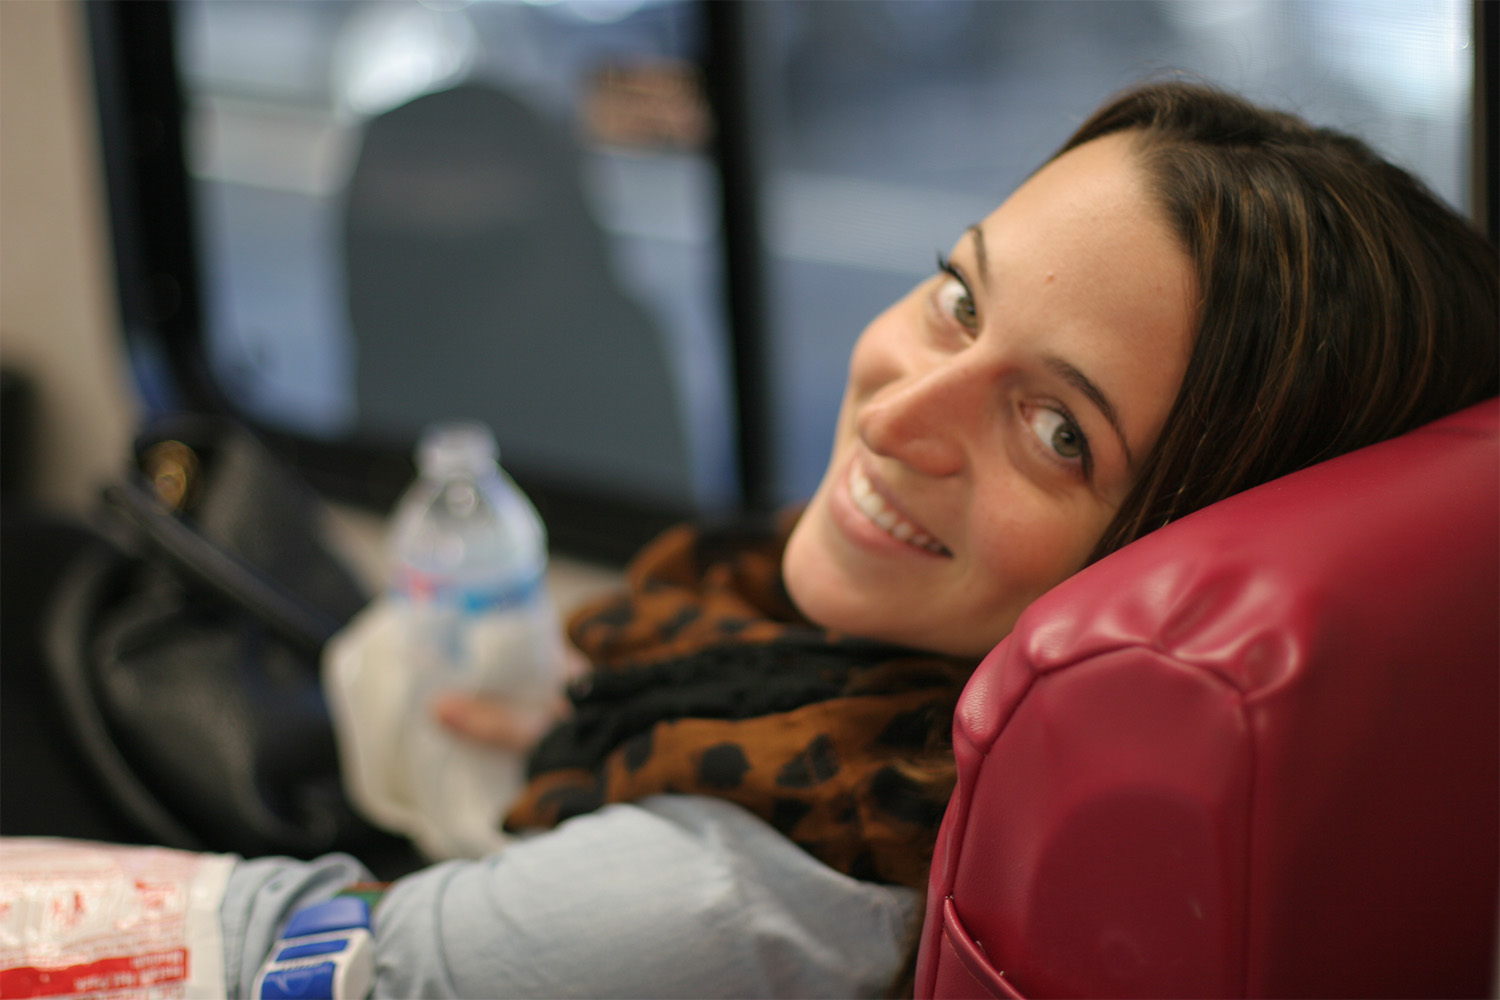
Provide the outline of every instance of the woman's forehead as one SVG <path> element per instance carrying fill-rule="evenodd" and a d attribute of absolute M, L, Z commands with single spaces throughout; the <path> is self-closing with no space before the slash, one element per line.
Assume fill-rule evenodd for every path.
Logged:
<path fill-rule="evenodd" d="M 1147 175 L 1136 154 L 1134 142 L 1126 134 L 1113 134 L 1084 144 L 1057 157 L 1032 176 L 981 223 L 993 253 L 1002 254 L 1008 252 L 1039 256 L 1055 268 L 1074 270 L 1092 267 L 1124 265 L 1136 259 L 1143 250 L 1178 249 L 1175 233 L 1150 192 Z"/>

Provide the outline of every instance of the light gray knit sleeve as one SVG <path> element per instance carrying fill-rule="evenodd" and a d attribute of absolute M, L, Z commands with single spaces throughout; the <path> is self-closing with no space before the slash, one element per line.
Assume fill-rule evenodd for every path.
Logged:
<path fill-rule="evenodd" d="M 638 803 L 608 806 L 479 861 L 438 864 L 397 882 L 376 911 L 377 997 L 565 997 L 864 996 L 881 994 L 894 976 L 918 914 L 916 892 L 857 881 L 825 867 L 757 818 L 728 802 L 711 798 L 659 796 Z M 272 938 L 245 943 L 245 954 L 270 946 Z"/>

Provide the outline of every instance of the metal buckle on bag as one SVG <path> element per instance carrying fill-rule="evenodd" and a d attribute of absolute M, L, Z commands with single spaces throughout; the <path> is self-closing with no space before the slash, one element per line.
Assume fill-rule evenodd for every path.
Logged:
<path fill-rule="evenodd" d="M 365 1000 L 372 990 L 374 978 L 374 950 L 369 903 L 360 898 L 338 897 L 300 909 L 294 914 L 257 975 L 251 995 L 258 1000 Z"/>
<path fill-rule="evenodd" d="M 182 511 L 195 505 L 202 488 L 201 464 L 197 453 L 187 445 L 177 440 L 169 440 L 155 443 L 143 454 L 141 463 L 157 497 L 172 511 Z"/>

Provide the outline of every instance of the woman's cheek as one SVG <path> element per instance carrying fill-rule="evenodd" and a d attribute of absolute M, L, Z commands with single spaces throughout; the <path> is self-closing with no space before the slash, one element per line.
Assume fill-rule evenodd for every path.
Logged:
<path fill-rule="evenodd" d="M 991 490 L 992 497 L 977 504 L 972 531 L 975 557 L 988 589 L 1003 606 L 1024 606 L 1081 568 L 1098 535 L 1091 517 L 1047 503 L 1027 500 L 1013 495 L 1006 498 Z"/>

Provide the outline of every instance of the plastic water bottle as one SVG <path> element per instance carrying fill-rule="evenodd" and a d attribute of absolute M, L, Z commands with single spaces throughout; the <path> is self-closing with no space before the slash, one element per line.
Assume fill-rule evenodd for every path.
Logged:
<path fill-rule="evenodd" d="M 534 507 L 499 465 L 495 438 L 482 423 L 434 425 L 423 434 L 417 453 L 419 476 L 397 506 L 390 531 L 391 597 L 401 615 L 406 659 L 415 676 L 406 736 L 412 795 L 434 832 L 418 845 L 438 856 L 477 856 L 499 845 L 499 818 L 522 785 L 522 762 L 514 755 L 469 744 L 443 729 L 432 717 L 431 698 L 441 691 L 481 692 L 502 697 L 521 708 L 546 706 L 562 685 L 563 659 L 561 631 L 546 584 L 546 533 Z"/>

